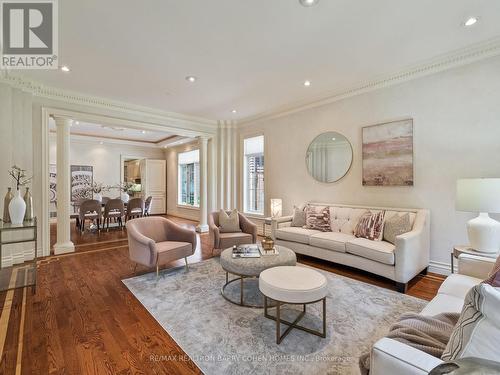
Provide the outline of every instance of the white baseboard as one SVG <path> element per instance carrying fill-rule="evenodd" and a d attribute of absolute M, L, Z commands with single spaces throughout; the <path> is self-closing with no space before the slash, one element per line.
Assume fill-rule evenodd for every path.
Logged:
<path fill-rule="evenodd" d="M 430 261 L 429 267 L 428 270 L 429 272 L 434 273 L 445 275 L 450 275 L 451 273 L 451 267 L 450 263 L 441 262 L 435 261 Z M 457 272 L 457 266 L 455 263 L 455 272 Z"/>

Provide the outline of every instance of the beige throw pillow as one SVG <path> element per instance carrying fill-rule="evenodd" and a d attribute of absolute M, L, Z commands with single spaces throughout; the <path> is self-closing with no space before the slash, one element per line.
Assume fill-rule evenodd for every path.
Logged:
<path fill-rule="evenodd" d="M 239 221 L 239 216 L 238 211 L 235 209 L 228 215 L 225 210 L 220 210 L 219 215 L 219 229 L 221 233 L 228 233 L 241 232 Z"/>
<path fill-rule="evenodd" d="M 296 206 L 294 206 L 293 215 L 291 226 L 294 227 L 302 227 L 307 224 L 306 223 L 306 214 L 305 210 L 300 208 Z"/>
<path fill-rule="evenodd" d="M 403 214 L 405 215 L 400 216 L 397 214 L 395 214 L 391 217 L 385 221 L 383 232 L 383 239 L 388 242 L 395 244 L 396 236 L 409 232 L 411 229 L 410 217 L 408 213 Z"/>

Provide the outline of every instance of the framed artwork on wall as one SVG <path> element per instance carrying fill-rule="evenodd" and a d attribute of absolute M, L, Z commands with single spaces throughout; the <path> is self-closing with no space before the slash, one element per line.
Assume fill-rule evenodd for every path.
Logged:
<path fill-rule="evenodd" d="M 92 199 L 93 194 L 92 193 L 91 187 L 93 183 L 93 166 L 71 165 L 70 169 L 71 177 L 71 202 L 78 201 L 84 199 Z"/>
<path fill-rule="evenodd" d="M 56 203 L 57 193 L 57 181 L 56 164 L 50 164 L 49 167 L 49 195 L 50 203 Z"/>
<path fill-rule="evenodd" d="M 411 119 L 397 121 L 374 125 L 362 128 L 362 184 L 365 186 L 414 186 L 413 151 L 413 120 Z"/>

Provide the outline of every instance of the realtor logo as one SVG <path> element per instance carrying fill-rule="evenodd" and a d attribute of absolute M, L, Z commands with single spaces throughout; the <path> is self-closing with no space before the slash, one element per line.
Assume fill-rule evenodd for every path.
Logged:
<path fill-rule="evenodd" d="M 33 0 L 29 2 L 0 0 L 1 38 L 1 68 L 16 69 L 57 69 L 58 41 L 58 35 L 57 0 Z"/>

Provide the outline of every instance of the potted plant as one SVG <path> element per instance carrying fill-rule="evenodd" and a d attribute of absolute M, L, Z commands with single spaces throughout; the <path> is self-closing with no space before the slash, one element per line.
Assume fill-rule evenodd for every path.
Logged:
<path fill-rule="evenodd" d="M 94 195 L 94 199 L 100 201 L 98 202 L 102 202 L 102 198 L 103 198 L 101 193 L 107 191 L 109 191 L 109 186 L 105 186 L 103 183 L 97 182 L 94 181 L 91 187 L 91 189 Z"/>
<path fill-rule="evenodd" d="M 128 203 L 130 197 L 128 193 L 130 191 L 134 184 L 130 182 L 122 182 L 116 186 L 121 192 L 120 197 L 124 203 Z"/>
<path fill-rule="evenodd" d="M 9 175 L 12 177 L 16 184 L 16 191 L 13 198 L 9 204 L 9 212 L 11 223 L 15 225 L 19 225 L 23 223 L 26 211 L 26 204 L 21 196 L 20 189 L 21 187 L 27 185 L 31 181 L 32 177 L 26 178 L 26 171 L 15 165 L 9 170 Z"/>

